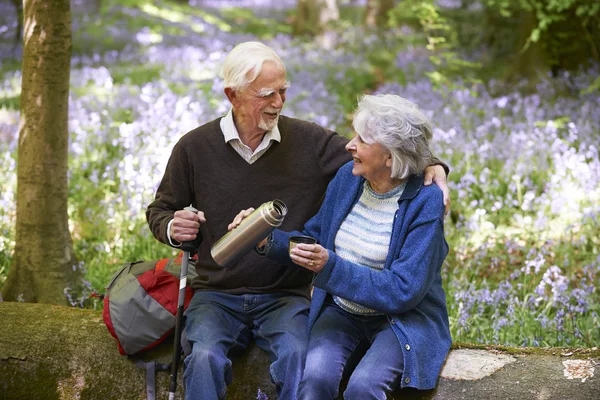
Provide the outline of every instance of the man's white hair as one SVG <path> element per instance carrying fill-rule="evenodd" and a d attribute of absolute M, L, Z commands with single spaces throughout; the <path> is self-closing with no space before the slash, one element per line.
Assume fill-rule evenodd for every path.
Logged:
<path fill-rule="evenodd" d="M 225 60 L 222 68 L 222 72 L 224 79 L 224 84 L 225 88 L 230 88 L 241 91 L 257 78 L 262 70 L 264 62 L 271 61 L 281 65 L 285 71 L 285 66 L 273 49 L 259 42 L 252 41 L 239 44 L 230 51 Z"/>
<path fill-rule="evenodd" d="M 366 143 L 379 143 L 392 154 L 391 178 L 404 179 L 413 174 L 421 173 L 430 164 L 432 156 L 429 146 L 432 135 L 432 128 L 428 119 L 422 112 L 417 105 L 408 100 L 396 95 L 382 94 L 378 95 L 365 95 L 360 98 L 353 119 L 353 128 Z"/>

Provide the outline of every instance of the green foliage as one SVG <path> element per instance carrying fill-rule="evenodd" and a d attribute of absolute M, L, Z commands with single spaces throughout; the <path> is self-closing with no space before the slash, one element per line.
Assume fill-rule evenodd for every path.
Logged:
<path fill-rule="evenodd" d="M 124 40 L 118 40 L 108 35 L 107 37 L 104 24 L 111 21 L 102 21 L 99 19 L 95 19 L 90 21 L 84 25 L 82 31 L 77 35 L 73 35 L 72 42 L 73 54 L 92 54 L 111 50 L 122 51 L 128 43 Z M 115 16 L 115 18 L 119 18 L 119 16 Z"/>
<path fill-rule="evenodd" d="M 600 241 L 592 235 L 600 226 L 592 224 L 581 226 L 569 235 L 564 235 L 551 241 L 540 240 L 534 232 L 527 234 L 512 232 L 500 232 L 490 237 L 487 242 L 476 248 L 462 248 L 451 244 L 453 250 L 445 263 L 447 296 L 454 298 L 462 298 L 463 302 L 449 302 L 450 323 L 454 341 L 477 343 L 519 343 L 527 338 L 523 344 L 536 347 L 559 346 L 593 347 L 600 339 L 598 327 L 600 304 L 590 304 L 585 316 L 574 312 L 563 315 L 565 303 L 574 309 L 579 305 L 575 298 L 560 298 L 537 305 L 536 297 L 543 295 L 552 297 L 551 287 L 547 285 L 539 289 L 546 267 L 536 271 L 533 266 L 529 272 L 521 272 L 530 262 L 533 249 L 539 249 L 536 259 L 541 265 L 551 265 L 567 260 L 573 267 L 564 271 L 574 288 L 588 273 L 584 266 L 594 262 L 596 257 L 590 247 L 599 248 Z M 469 314 L 469 322 L 466 326 L 460 319 Z M 471 302 L 476 296 L 479 300 Z M 482 301 L 486 296 L 490 300 Z M 487 296 L 481 295 L 487 291 Z"/>
<path fill-rule="evenodd" d="M 581 63 L 586 63 L 591 59 L 600 62 L 600 3 L 595 0 L 521 0 L 514 2 L 503 0 L 484 0 L 485 12 L 490 13 L 499 13 L 507 22 L 515 18 L 520 18 L 524 15 L 530 15 L 533 21 L 531 25 L 521 23 L 520 30 L 525 32 L 526 41 L 518 43 L 520 52 L 524 53 L 532 46 L 537 44 L 544 53 L 547 65 L 554 70 L 559 69 L 572 70 L 578 68 Z"/>
<path fill-rule="evenodd" d="M 17 70 L 21 68 L 21 64 L 20 60 L 19 60 L 11 58 L 7 59 L 4 59 L 0 60 L 0 76 L 4 76 L 5 73 Z"/>
<path fill-rule="evenodd" d="M 335 22 L 347 27 L 358 26 L 363 23 L 365 11 L 364 7 L 350 6 L 338 0 L 339 20 Z"/>
<path fill-rule="evenodd" d="M 594 92 L 600 92 L 600 77 L 599 77 L 595 79 L 595 80 L 590 86 L 583 91 L 582 92 L 581 94 L 588 94 Z"/>
<path fill-rule="evenodd" d="M 74 242 L 76 256 L 84 257 L 87 261 L 85 265 L 86 278 L 91 284 L 91 289 L 99 293 L 103 293 L 106 285 L 114 273 L 126 262 L 141 260 L 158 260 L 164 258 L 172 258 L 177 256 L 178 251 L 156 241 L 149 233 L 145 221 L 139 221 L 133 226 L 122 227 L 117 230 L 122 237 L 114 237 L 110 231 L 103 245 L 96 248 L 90 248 L 90 244 L 97 243 L 100 232 L 96 232 L 95 236 L 90 238 L 89 242 L 81 239 Z M 109 241 L 115 244 L 122 241 L 119 246 L 110 247 Z M 101 304 L 96 304 L 96 308 L 101 308 Z"/>
<path fill-rule="evenodd" d="M 19 110 L 20 108 L 20 95 L 15 95 L 17 96 L 10 96 L 8 97 L 0 96 L 0 109 L 4 108 L 8 109 Z"/>
<path fill-rule="evenodd" d="M 548 69 L 555 73 L 561 70 L 575 70 L 592 60 L 600 63 L 600 3 L 594 0 L 554 0 L 550 1 L 538 0 L 463 0 L 460 8 L 442 8 L 434 1 L 407 0 L 399 3 L 390 14 L 390 26 L 406 25 L 417 29 L 425 35 L 427 48 L 431 53 L 431 61 L 437 67 L 429 76 L 433 84 L 438 88 L 453 85 L 459 79 L 468 85 L 498 77 L 519 78 L 524 77 L 532 79 L 544 75 Z"/>
<path fill-rule="evenodd" d="M 458 45 L 457 34 L 446 17 L 441 12 L 435 1 L 408 0 L 400 3 L 389 13 L 391 27 L 401 26 L 405 23 L 412 25 L 418 20 L 420 30 L 424 33 L 426 40 L 425 47 L 430 53 L 430 60 L 435 67 L 434 71 L 427 74 L 434 87 L 438 89 L 445 88 L 455 88 L 459 86 L 456 79 L 461 79 L 467 85 L 478 83 L 482 82 L 474 76 L 481 64 L 466 60 L 458 54 L 457 49 Z"/>
<path fill-rule="evenodd" d="M 363 93 L 374 90 L 377 86 L 377 78 L 372 68 L 366 70 L 362 68 L 345 68 L 342 73 L 344 85 L 337 84 L 335 89 L 339 95 L 340 101 L 344 109 L 350 112 L 355 108 L 358 96 Z"/>
<path fill-rule="evenodd" d="M 501 15 L 507 18 L 511 17 L 516 13 L 523 10 L 534 14 L 537 21 L 537 26 L 532 29 L 529 38 L 530 42 L 536 42 L 540 40 L 544 32 L 549 32 L 553 25 L 557 23 L 574 17 L 578 19 L 582 26 L 586 26 L 590 24 L 598 26 L 600 14 L 600 3 L 594 0 L 520 0 L 516 2 L 507 0 L 484 0 L 483 3 L 488 7 L 492 9 L 496 9 Z"/>
<path fill-rule="evenodd" d="M 161 73 L 161 67 L 154 65 L 121 65 L 111 69 L 111 75 L 115 84 L 127 82 L 136 86 L 140 86 L 145 83 L 153 81 L 159 78 Z"/>
<path fill-rule="evenodd" d="M 220 9 L 220 14 L 224 20 L 229 21 L 232 28 L 232 33 L 242 33 L 251 34 L 261 39 L 268 40 L 272 39 L 279 34 L 292 34 L 292 26 L 277 19 L 273 18 L 258 18 L 251 9 L 233 8 L 228 8 Z"/>
<path fill-rule="evenodd" d="M 360 95 L 373 92 L 384 82 L 396 82 L 402 85 L 407 83 L 405 72 L 395 67 L 395 51 L 382 45 L 381 51 L 369 53 L 364 64 L 354 66 L 340 65 L 330 65 L 328 69 L 328 76 L 326 83 L 329 90 L 337 94 L 340 104 L 347 114 L 348 125 L 350 124 L 351 114 L 355 109 L 357 100 Z"/>
<path fill-rule="evenodd" d="M 8 254 L 4 252 L 0 252 L 0 287 L 3 285 L 6 280 L 8 274 L 8 270 L 10 266 L 11 260 L 12 258 L 8 256 Z"/>

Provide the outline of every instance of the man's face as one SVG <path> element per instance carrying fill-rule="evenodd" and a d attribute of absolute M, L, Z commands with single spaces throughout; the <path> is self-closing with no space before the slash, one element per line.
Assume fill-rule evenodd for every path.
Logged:
<path fill-rule="evenodd" d="M 234 118 L 238 131 L 246 133 L 253 133 L 264 132 L 272 129 L 277 125 L 279 116 L 286 99 L 286 90 L 289 85 L 286 79 L 286 74 L 284 69 L 280 64 L 270 61 L 266 61 L 263 65 L 262 71 L 256 79 L 247 87 L 236 95 L 233 103 L 234 107 Z"/>

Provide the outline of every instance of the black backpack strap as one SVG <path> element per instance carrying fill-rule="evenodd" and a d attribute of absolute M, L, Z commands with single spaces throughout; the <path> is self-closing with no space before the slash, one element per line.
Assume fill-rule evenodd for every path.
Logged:
<path fill-rule="evenodd" d="M 132 357 L 132 359 L 137 367 L 141 368 L 146 370 L 146 382 L 147 400 L 156 400 L 156 393 L 155 374 L 156 370 L 163 371 L 163 370 L 168 371 L 170 368 L 170 364 L 166 364 L 160 363 L 156 361 L 145 361 L 140 358 Z"/>
<path fill-rule="evenodd" d="M 156 392 L 155 375 L 156 371 L 170 371 L 171 367 L 171 363 L 167 364 L 164 364 L 157 361 L 145 361 L 138 355 L 129 355 L 128 358 L 135 363 L 136 366 L 146 370 L 146 382 L 147 400 L 156 400 Z M 191 354 L 191 344 L 187 338 L 185 326 L 185 317 L 184 319 L 181 341 L 180 340 L 182 354 L 184 358 Z"/>

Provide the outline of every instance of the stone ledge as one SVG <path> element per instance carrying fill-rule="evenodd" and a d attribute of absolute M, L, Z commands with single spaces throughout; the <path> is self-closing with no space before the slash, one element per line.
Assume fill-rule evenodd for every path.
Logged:
<path fill-rule="evenodd" d="M 55 400 L 94 399 L 139 400 L 145 398 L 145 373 L 125 357 L 119 355 L 116 344 L 104 325 L 100 311 L 86 310 L 38 304 L 0 302 L 0 400 Z M 430 391 L 398 390 L 390 399 L 469 399 L 596 400 L 600 398 L 600 353 L 599 349 L 554 349 L 514 348 L 459 344 L 455 344 L 446 362 L 436 389 Z M 234 382 L 228 388 L 228 400 L 256 399 L 259 389 L 271 400 L 276 398 L 274 387 L 268 376 L 268 356 L 253 346 L 249 351 L 234 360 Z M 172 346 L 169 342 L 145 356 L 169 363 Z M 168 373 L 160 372 L 157 376 L 157 399 L 168 398 Z M 181 371 L 176 398 L 182 399 Z"/>

